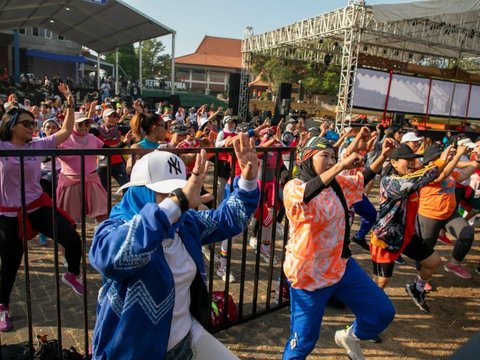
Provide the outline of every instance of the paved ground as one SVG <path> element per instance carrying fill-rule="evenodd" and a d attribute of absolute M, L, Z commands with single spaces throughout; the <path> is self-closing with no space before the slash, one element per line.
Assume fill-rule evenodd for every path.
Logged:
<path fill-rule="evenodd" d="M 386 290 L 394 303 L 397 313 L 394 323 L 383 334 L 384 344 L 364 343 L 366 356 L 370 359 L 433 359 L 446 358 L 475 333 L 480 331 L 480 289 L 480 275 L 476 275 L 472 280 L 459 279 L 441 269 L 432 281 L 436 290 L 429 295 L 429 302 L 432 310 L 430 314 L 421 313 L 406 295 L 404 289 L 405 283 L 411 281 L 414 275 L 413 264 L 410 260 L 406 266 L 397 266 L 392 285 Z M 215 335 L 242 359 L 279 359 L 289 333 L 289 308 L 280 310 L 220 332 Z M 55 276 L 53 246 L 42 247 L 34 240 L 29 243 L 29 255 L 33 334 L 48 333 L 50 338 L 58 338 Z M 95 318 L 95 301 L 101 281 L 99 276 L 89 267 L 88 272 L 88 295 L 86 299 L 86 316 L 83 310 L 83 299 L 77 296 L 66 286 L 60 283 L 59 292 L 63 347 L 73 346 L 83 351 L 85 342 L 83 329 L 87 327 L 90 340 Z M 261 311 L 266 308 L 268 267 L 263 261 L 257 263 L 253 249 L 247 248 L 246 255 L 245 285 L 242 291 L 245 305 L 243 312 L 246 317 L 252 313 L 256 293 L 256 310 Z M 327 309 L 323 323 L 321 338 L 310 359 L 344 359 L 346 354 L 333 343 L 333 333 L 352 321 L 352 314 L 347 310 L 335 310 Z M 1 334 L 1 344 L 10 344 L 28 340 L 27 311 L 25 272 L 23 267 L 19 272 L 12 296 L 11 309 L 14 327 L 11 331 Z M 232 267 L 238 278 L 241 271 L 242 241 L 240 237 L 234 245 Z M 480 260 L 480 247 L 477 240 L 467 258 L 467 266 L 472 270 Z M 371 273 L 369 257 L 354 244 L 353 250 L 356 258 L 367 272 Z M 231 284 L 230 291 L 238 303 L 241 290 L 240 284 Z M 439 245 L 438 249 L 445 260 L 451 253 L 451 246 Z M 223 290 L 223 282 L 216 277 L 213 284 L 215 290 Z M 90 223 L 87 227 L 87 239 L 91 240 L 93 227 Z M 272 278 L 277 279 L 279 272 L 279 264 L 272 271 Z M 280 240 L 275 247 L 279 252 L 282 247 Z M 65 270 L 59 265 L 60 275 Z M 258 268 L 258 276 L 254 275 Z"/>

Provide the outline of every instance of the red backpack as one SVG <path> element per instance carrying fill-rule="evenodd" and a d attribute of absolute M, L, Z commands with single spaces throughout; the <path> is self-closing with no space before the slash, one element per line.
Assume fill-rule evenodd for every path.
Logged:
<path fill-rule="evenodd" d="M 213 328 L 221 326 L 225 324 L 223 315 L 225 300 L 223 291 L 213 291 L 212 295 L 211 314 L 209 322 L 209 327 Z M 229 293 L 228 298 L 228 313 L 226 319 L 227 322 L 232 322 L 236 320 L 238 316 L 237 312 L 237 308 L 235 303 L 231 295 Z"/>

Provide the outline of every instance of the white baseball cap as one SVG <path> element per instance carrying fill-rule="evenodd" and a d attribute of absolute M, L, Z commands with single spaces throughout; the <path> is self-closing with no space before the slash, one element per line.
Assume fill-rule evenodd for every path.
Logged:
<path fill-rule="evenodd" d="M 476 144 L 470 139 L 468 138 L 466 138 L 459 140 L 457 144 L 459 145 L 457 146 L 465 146 L 470 149 L 471 149 L 475 148 Z"/>
<path fill-rule="evenodd" d="M 116 111 L 112 109 L 108 108 L 110 109 L 106 109 L 103 113 L 103 118 L 105 119 L 112 115 L 112 114 L 116 113 Z"/>
<path fill-rule="evenodd" d="M 402 136 L 401 143 L 405 143 L 411 141 L 419 141 L 423 139 L 423 138 L 418 136 L 413 132 L 407 132 Z"/>
<path fill-rule="evenodd" d="M 160 151 L 156 150 L 140 158 L 135 164 L 132 169 L 130 181 L 119 188 L 117 193 L 128 187 L 137 186 L 144 186 L 158 193 L 169 193 L 178 188 L 182 188 L 186 183 L 186 170 L 185 165 L 181 158 L 174 154 L 167 151 Z"/>

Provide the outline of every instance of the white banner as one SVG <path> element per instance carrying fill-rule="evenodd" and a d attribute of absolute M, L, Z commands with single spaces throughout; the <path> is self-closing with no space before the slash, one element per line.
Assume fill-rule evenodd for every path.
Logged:
<path fill-rule="evenodd" d="M 468 118 L 480 118 L 480 86 L 472 85 L 471 93 L 469 98 L 469 84 L 459 83 L 443 80 L 432 80 L 431 85 L 428 115 L 439 116 L 451 116 L 464 118 L 468 109 Z M 408 114 L 427 114 L 427 101 L 430 85 L 430 79 L 413 76 L 394 74 L 391 83 L 387 112 L 400 112 Z M 383 111 L 385 106 L 390 74 L 385 72 L 368 69 L 359 68 L 356 73 L 354 88 L 353 106 Z"/>

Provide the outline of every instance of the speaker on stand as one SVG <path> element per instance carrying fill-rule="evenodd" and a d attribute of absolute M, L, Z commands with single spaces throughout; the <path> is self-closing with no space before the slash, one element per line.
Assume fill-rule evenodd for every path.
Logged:
<path fill-rule="evenodd" d="M 282 114 L 284 118 L 289 114 L 290 110 L 291 97 L 292 87 L 292 83 L 281 83 L 279 87 L 278 94 L 276 101 L 275 112 L 274 118 L 278 121 L 281 116 Z M 275 125 L 277 124 L 272 124 Z"/>
<path fill-rule="evenodd" d="M 231 73 L 229 79 L 228 105 L 228 106 L 232 111 L 232 115 L 238 115 L 239 100 L 240 90 L 240 83 L 241 77 L 239 73 Z"/>
<path fill-rule="evenodd" d="M 401 128 L 403 127 L 405 119 L 405 114 L 403 113 L 399 113 L 395 112 L 393 116 L 392 123 L 392 125 L 397 126 Z"/>

